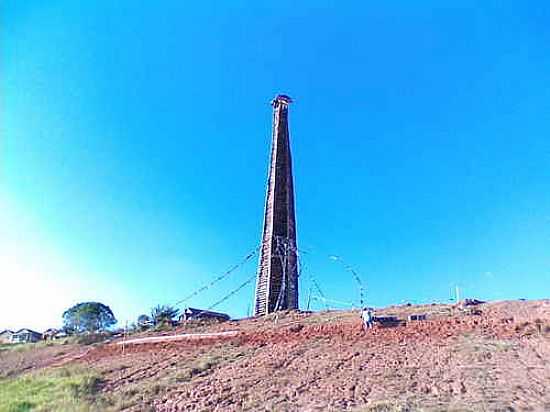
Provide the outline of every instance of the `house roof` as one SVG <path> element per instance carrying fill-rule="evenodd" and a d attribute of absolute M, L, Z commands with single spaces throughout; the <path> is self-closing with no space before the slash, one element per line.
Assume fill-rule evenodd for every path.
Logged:
<path fill-rule="evenodd" d="M 30 333 L 39 335 L 43 335 L 39 332 L 37 332 L 28 328 L 23 328 L 13 333 L 15 334 L 26 333 Z"/>
<path fill-rule="evenodd" d="M 189 307 L 184 310 L 184 314 L 193 316 L 194 315 L 199 315 L 199 314 L 207 316 L 218 317 L 229 319 L 230 317 L 229 315 L 224 313 L 211 311 L 207 310 L 203 310 Z"/>
<path fill-rule="evenodd" d="M 6 333 L 13 334 L 15 333 L 11 330 L 5 329 L 6 330 L 2 330 L 0 333 L 0 335 L 2 335 Z"/>

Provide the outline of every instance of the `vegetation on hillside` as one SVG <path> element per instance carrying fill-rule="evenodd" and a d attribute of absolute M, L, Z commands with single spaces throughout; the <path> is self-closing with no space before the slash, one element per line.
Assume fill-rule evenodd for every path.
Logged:
<path fill-rule="evenodd" d="M 79 368 L 64 368 L 53 371 L 45 371 L 24 375 L 16 378 L 0 380 L 0 411 L 14 412 L 33 411 L 57 411 L 61 412 L 96 411 L 104 410 L 105 405 L 101 398 L 97 396 L 100 383 L 99 376 L 92 372 Z"/>
<path fill-rule="evenodd" d="M 111 309 L 105 304 L 97 302 L 83 302 L 75 305 L 64 312 L 63 315 L 64 329 L 69 332 L 78 333 L 104 331 L 116 324 L 117 321 Z"/>
<path fill-rule="evenodd" d="M 180 310 L 169 305 L 157 305 L 151 309 L 151 319 L 155 326 L 161 324 L 165 323 L 169 323 L 177 318 Z"/>
<path fill-rule="evenodd" d="M 74 344 L 60 345 L 43 342 L 0 352 L 0 411 L 37 411 L 210 410 L 215 407 L 225 410 L 341 410 L 375 412 L 437 410 L 547 410 L 550 400 L 547 390 L 550 353 L 550 334 L 549 301 L 508 301 L 476 305 L 476 311 L 457 305 L 403 305 L 376 310 L 379 316 L 394 316 L 404 319 L 413 314 L 427 314 L 427 319 L 389 327 L 378 324 L 373 331 L 363 331 L 358 311 L 310 313 L 282 312 L 268 316 L 199 327 L 200 332 L 238 331 L 238 336 L 219 336 L 211 340 L 196 340 L 140 345 L 99 344 L 91 346 L 79 344 L 79 338 L 90 334 L 72 337 Z M 72 364 L 72 369 L 61 369 Z"/>

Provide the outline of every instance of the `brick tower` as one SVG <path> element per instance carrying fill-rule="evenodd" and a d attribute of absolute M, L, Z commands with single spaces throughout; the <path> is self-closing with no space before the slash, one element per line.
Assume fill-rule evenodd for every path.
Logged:
<path fill-rule="evenodd" d="M 255 316 L 264 315 L 278 310 L 293 309 L 298 309 L 298 275 L 296 245 L 296 232 L 294 194 L 291 156 L 288 121 L 288 108 L 292 100 L 287 95 L 277 95 L 272 102 L 273 114 L 272 147 L 266 198 L 262 242 L 257 277 L 254 312 Z"/>

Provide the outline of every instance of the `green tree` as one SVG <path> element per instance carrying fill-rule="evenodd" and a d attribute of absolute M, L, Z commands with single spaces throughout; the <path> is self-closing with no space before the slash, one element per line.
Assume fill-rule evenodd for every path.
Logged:
<path fill-rule="evenodd" d="M 75 305 L 64 312 L 63 317 L 64 328 L 66 331 L 75 333 L 104 331 L 117 323 L 117 321 L 112 311 L 108 306 L 98 302 L 83 302 Z"/>
<path fill-rule="evenodd" d="M 168 323 L 178 316 L 180 310 L 169 305 L 157 305 L 151 309 L 151 318 L 154 324 L 157 325 L 163 323 Z"/>

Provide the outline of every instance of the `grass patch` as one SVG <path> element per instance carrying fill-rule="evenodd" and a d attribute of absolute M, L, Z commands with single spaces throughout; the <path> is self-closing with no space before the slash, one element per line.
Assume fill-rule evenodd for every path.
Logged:
<path fill-rule="evenodd" d="M 188 382 L 194 379 L 195 377 L 204 376 L 212 372 L 218 365 L 225 365 L 245 358 L 254 352 L 250 350 L 244 350 L 236 346 L 226 347 L 219 347 L 202 354 L 191 361 L 177 367 L 175 374 L 171 375 L 172 382 L 181 383 Z"/>
<path fill-rule="evenodd" d="M 0 344 L 0 353 L 6 351 L 11 351 L 14 345 L 10 344 Z"/>
<path fill-rule="evenodd" d="M 24 343 L 8 344 L 4 344 L 0 345 L 0 352 L 4 351 L 5 352 L 26 352 L 31 350 L 45 347 L 53 345 L 49 342 L 45 342 L 42 341 L 34 343 Z"/>
<path fill-rule="evenodd" d="M 40 341 L 32 343 L 20 343 L 4 344 L 0 344 L 0 353 L 5 352 L 26 352 L 31 350 L 44 348 L 48 347 L 68 345 L 76 343 L 77 337 L 68 337 L 67 338 L 56 340 Z"/>
<path fill-rule="evenodd" d="M 211 369 L 223 361 L 223 358 L 216 356 L 210 356 L 200 359 L 196 362 L 186 366 L 178 370 L 174 377 L 176 383 L 188 382 L 192 380 L 195 376 L 201 376 L 206 374 Z"/>
<path fill-rule="evenodd" d="M 75 338 L 76 343 L 82 345 L 90 345 L 103 342 L 109 338 L 109 335 L 104 333 L 89 333 L 91 334 L 87 334 L 77 335 Z"/>
<path fill-rule="evenodd" d="M 514 348 L 515 344 L 512 342 L 507 340 L 491 339 L 477 337 L 470 334 L 464 334 L 462 337 L 462 341 L 457 344 L 453 349 L 455 351 L 462 351 L 478 353 L 481 352 L 490 352 L 488 353 L 507 351 Z"/>
<path fill-rule="evenodd" d="M 122 411 L 131 408 L 138 408 L 139 411 L 145 412 L 154 411 L 152 404 L 153 400 L 167 390 L 169 383 L 164 379 L 152 382 L 148 381 L 140 383 L 132 384 L 126 386 L 116 393 L 108 395 L 108 403 L 111 411 Z"/>
<path fill-rule="evenodd" d="M 365 407 L 357 409 L 357 412 L 420 412 L 424 410 L 409 404 L 404 404 L 397 401 L 379 401 L 371 404 Z"/>
<path fill-rule="evenodd" d="M 158 332 L 166 332 L 171 331 L 175 328 L 173 326 L 167 323 L 163 322 L 162 322 L 153 327 L 153 329 L 151 330 Z"/>
<path fill-rule="evenodd" d="M 143 412 L 154 411 L 153 401 L 184 385 L 192 384 L 195 379 L 204 377 L 213 372 L 218 366 L 244 359 L 254 352 L 241 349 L 237 346 L 220 346 L 199 354 L 192 358 L 183 359 L 153 377 L 126 384 L 111 393 L 106 393 L 105 396 L 111 409 L 117 411 L 129 409 L 143 411 Z"/>
<path fill-rule="evenodd" d="M 111 410 L 119 411 L 133 408 L 145 412 L 154 411 L 153 403 L 154 399 L 161 397 L 166 393 L 174 389 L 179 385 L 191 382 L 194 378 L 207 375 L 220 363 L 228 360 L 219 354 L 208 353 L 190 362 L 185 363 L 180 366 L 168 369 L 162 374 L 157 375 L 152 379 L 147 379 L 125 385 L 116 391 L 105 395 L 105 398 Z M 239 352 L 233 355 L 236 358 L 245 355 Z"/>
<path fill-rule="evenodd" d="M 88 370 L 73 368 L 66 368 L 53 371 L 45 371 L 29 374 L 11 379 L 0 379 L 0 411 L 10 412 L 45 411 L 87 412 L 105 410 L 105 406 L 98 395 L 100 380 L 99 376 Z"/>

